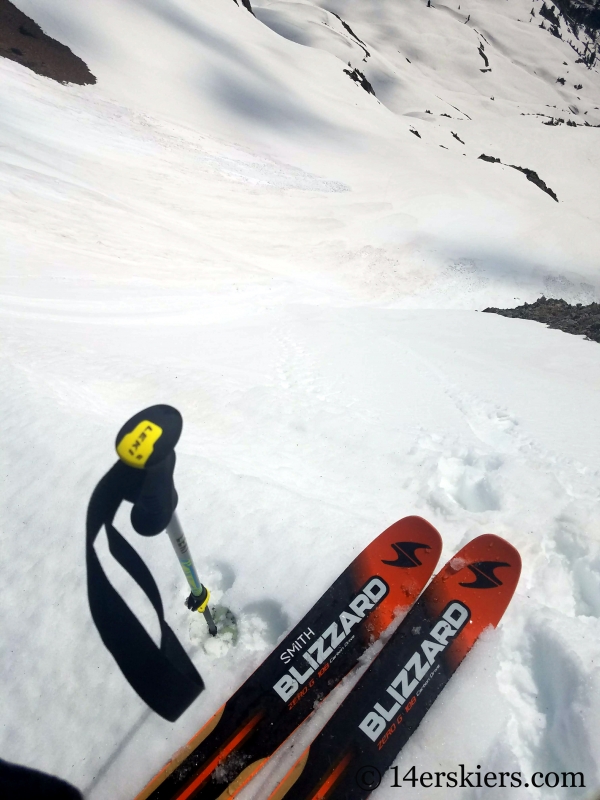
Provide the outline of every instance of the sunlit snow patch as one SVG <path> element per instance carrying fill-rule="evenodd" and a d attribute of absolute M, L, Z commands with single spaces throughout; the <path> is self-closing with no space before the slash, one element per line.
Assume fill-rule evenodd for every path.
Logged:
<path fill-rule="evenodd" d="M 234 159 L 224 156 L 217 156 L 211 159 L 212 164 L 220 173 L 229 178 L 243 183 L 281 188 L 292 188 L 306 191 L 327 192 L 341 192 L 350 191 L 350 187 L 342 182 L 325 179 L 288 164 L 281 164 L 271 159 L 257 157 L 239 152 Z"/>

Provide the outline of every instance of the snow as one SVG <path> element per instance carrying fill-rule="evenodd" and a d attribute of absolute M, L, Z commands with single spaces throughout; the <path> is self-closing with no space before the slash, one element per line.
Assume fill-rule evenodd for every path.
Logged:
<path fill-rule="evenodd" d="M 543 126 L 541 113 L 600 125 L 599 73 L 578 63 L 563 22 L 563 42 L 539 27 L 526 0 L 448 3 L 331 0 L 325 5 L 265 0 L 255 6 L 256 18 L 230 0 L 88 0 L 17 0 L 16 5 L 87 62 L 98 81 L 94 87 L 61 86 L 8 60 L 0 60 L 0 284 L 2 463 L 0 562 L 3 582 L 0 754 L 3 758 L 61 775 L 91 798 L 131 798 L 249 674 L 363 546 L 396 519 L 417 512 L 432 522 L 445 538 L 442 563 L 474 536 L 491 531 L 511 540 L 524 557 L 521 583 L 500 627 L 483 637 L 396 762 L 401 772 L 457 769 L 584 771 L 587 789 L 510 789 L 518 799 L 586 797 L 600 786 L 600 417 L 600 350 L 595 344 L 530 322 L 477 313 L 481 308 L 530 302 L 544 292 L 576 303 L 600 299 L 600 186 L 597 127 Z M 94 628 L 86 600 L 84 514 L 94 485 L 115 460 L 113 437 L 131 414 L 159 401 L 177 406 L 185 418 L 176 471 L 179 515 L 203 580 L 240 619 L 240 641 L 225 653 L 207 654 L 184 606 L 185 586 L 166 536 L 147 540 L 133 533 L 124 507 L 116 523 L 151 568 L 161 590 L 167 617 L 206 681 L 207 689 L 174 725 L 149 712 L 123 678 Z M 266 797 L 353 682 L 349 680 L 243 792 L 243 800 Z M 96 547 L 107 575 L 156 640 L 159 630 L 145 597 L 112 560 L 102 535 Z M 478 160 L 481 152 L 536 171 L 560 198 L 557 204 L 515 169 Z M 342 72 L 349 61 L 366 75 L 378 97 L 369 95 Z M 499 789 L 454 789 L 455 797 L 499 795 Z M 398 796 L 388 781 L 374 795 L 384 800 Z M 342 18 L 371 54 L 365 63 L 365 51 L 332 12 Z M 493 72 L 483 74 L 482 41 Z M 428 790 L 403 788 L 417 799 Z"/>

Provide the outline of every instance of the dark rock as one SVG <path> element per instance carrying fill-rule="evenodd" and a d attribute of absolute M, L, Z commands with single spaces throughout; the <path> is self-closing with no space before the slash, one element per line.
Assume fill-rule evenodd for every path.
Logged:
<path fill-rule="evenodd" d="M 366 91 L 376 97 L 374 89 L 366 77 L 362 72 L 356 68 L 352 70 L 348 70 L 344 69 L 343 72 L 348 75 L 351 79 L 357 83 Z M 350 64 L 347 66 L 351 66 Z"/>
<path fill-rule="evenodd" d="M 600 4 L 599 0 L 554 0 L 556 6 L 572 27 L 579 25 L 583 26 L 590 35 L 600 30 Z"/>
<path fill-rule="evenodd" d="M 365 61 L 370 55 L 369 51 L 368 51 L 364 42 L 358 38 L 358 37 L 352 29 L 339 15 L 332 11 L 331 12 L 340 22 L 345 29 L 360 46 L 364 50 L 365 54 Z"/>
<path fill-rule="evenodd" d="M 554 25 L 559 26 L 560 24 L 560 20 L 554 9 L 547 6 L 544 1 L 542 7 L 540 11 L 540 15 L 544 17 Z"/>
<path fill-rule="evenodd" d="M 478 51 L 484 61 L 486 69 L 487 68 L 489 67 L 489 60 L 486 55 L 484 51 L 484 47 L 483 43 L 480 43 Z"/>
<path fill-rule="evenodd" d="M 542 296 L 532 304 L 525 303 L 521 306 L 512 309 L 486 308 L 483 312 L 499 314 L 506 317 L 532 320 L 548 324 L 549 328 L 557 329 L 576 335 L 583 335 L 589 340 L 600 342 L 600 303 L 592 303 L 585 305 L 580 304 L 572 305 L 561 299 L 546 298 Z"/>
<path fill-rule="evenodd" d="M 241 0 L 243 7 L 247 10 L 254 16 L 255 16 L 253 10 L 251 6 L 250 0 Z M 239 4 L 238 0 L 234 0 L 235 3 L 239 8 Z"/>
<path fill-rule="evenodd" d="M 545 182 L 538 176 L 536 172 L 530 169 L 521 167 L 514 165 L 507 165 L 525 174 L 528 180 L 532 182 L 550 196 L 557 202 L 559 202 L 557 197 L 553 190 L 545 184 Z"/>
<path fill-rule="evenodd" d="M 546 193 L 550 195 L 556 202 L 559 202 L 557 197 L 551 188 L 547 186 L 543 180 L 538 176 L 536 172 L 530 169 L 521 167 L 514 165 L 504 164 L 525 174 L 528 180 L 532 182 Z M 482 154 L 477 158 L 492 163 L 503 163 L 500 159 L 485 155 L 486 154 Z M 547 125 L 552 123 L 543 123 Z"/>
<path fill-rule="evenodd" d="M 69 48 L 45 34 L 41 28 L 8 0 L 0 0 L 0 56 L 14 61 L 38 74 L 65 84 L 73 83 L 83 85 L 96 83 L 96 79 L 82 59 L 75 55 Z"/>

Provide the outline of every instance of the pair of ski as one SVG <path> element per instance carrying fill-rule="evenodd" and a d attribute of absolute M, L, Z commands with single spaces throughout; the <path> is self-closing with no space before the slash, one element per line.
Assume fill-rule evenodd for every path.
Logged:
<path fill-rule="evenodd" d="M 441 554 L 442 540 L 436 529 L 420 517 L 410 516 L 395 523 L 369 544 L 241 687 L 137 796 L 136 800 L 222 800 L 235 797 L 284 742 L 356 664 L 361 655 L 397 619 L 406 614 L 381 651 L 322 730 L 267 800 L 361 800 L 372 792 L 483 630 L 498 624 L 517 586 L 521 564 L 518 552 L 506 540 L 488 534 L 477 537 L 460 550 L 428 584 Z"/>

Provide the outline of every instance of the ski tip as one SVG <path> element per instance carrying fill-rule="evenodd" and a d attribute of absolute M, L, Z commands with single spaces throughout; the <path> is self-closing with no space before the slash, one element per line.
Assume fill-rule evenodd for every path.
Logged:
<path fill-rule="evenodd" d="M 394 523 L 369 544 L 355 560 L 352 567 L 358 589 L 374 576 L 381 578 L 387 585 L 389 592 L 385 599 L 370 616 L 369 627 L 375 639 L 392 624 L 399 615 L 406 613 L 415 601 L 431 577 L 437 565 L 442 549 L 442 539 L 438 531 L 428 522 L 419 516 L 408 516 Z"/>
<path fill-rule="evenodd" d="M 484 534 L 470 541 L 446 564 L 429 586 L 422 597 L 431 616 L 439 616 L 452 603 L 459 605 L 468 611 L 468 623 L 452 644 L 449 651 L 453 663 L 459 663 L 486 627 L 497 627 L 509 604 L 518 584 L 522 566 L 520 554 L 514 546 L 504 539 L 494 534 Z"/>

